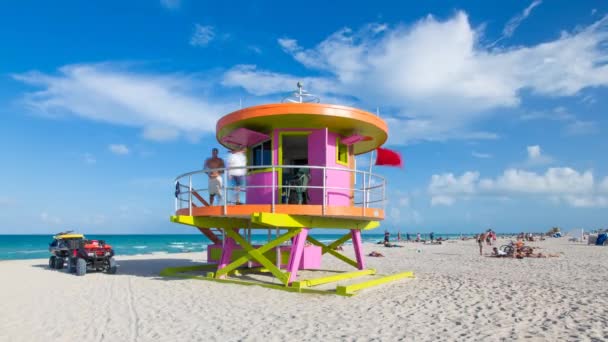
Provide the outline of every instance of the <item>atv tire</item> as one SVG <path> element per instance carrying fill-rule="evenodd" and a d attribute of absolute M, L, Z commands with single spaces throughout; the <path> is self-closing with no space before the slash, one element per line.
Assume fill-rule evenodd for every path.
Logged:
<path fill-rule="evenodd" d="M 75 271 L 77 276 L 83 276 L 86 274 L 87 266 L 86 260 L 81 258 L 77 258 L 76 260 Z"/>
<path fill-rule="evenodd" d="M 54 269 L 55 268 L 56 256 L 51 256 L 49 259 L 49 264 L 48 264 L 50 269 Z"/>
<path fill-rule="evenodd" d="M 64 259 L 60 257 L 55 257 L 54 266 L 54 268 L 58 270 L 63 269 L 64 265 Z"/>
<path fill-rule="evenodd" d="M 108 268 L 107 266 L 106 272 L 109 274 L 115 274 L 117 270 L 117 265 L 115 259 L 112 257 L 108 259 Z"/>

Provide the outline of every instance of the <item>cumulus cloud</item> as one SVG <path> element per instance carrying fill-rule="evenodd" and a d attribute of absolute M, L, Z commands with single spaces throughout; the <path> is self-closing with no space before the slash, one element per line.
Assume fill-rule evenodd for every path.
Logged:
<path fill-rule="evenodd" d="M 214 122 L 224 113 L 236 108 L 221 103 L 217 100 L 206 100 L 203 96 L 194 94 L 194 90 L 200 90 L 203 84 L 191 75 L 167 74 L 158 74 L 128 71 L 124 66 L 113 64 L 81 64 L 65 66 L 59 69 L 58 74 L 46 74 L 34 71 L 12 76 L 17 80 L 40 89 L 26 94 L 22 100 L 31 111 L 49 116 L 73 115 L 92 120 L 128 126 L 144 128 L 144 138 L 163 140 L 172 139 L 182 135 L 188 136 L 216 132 Z"/>
<path fill-rule="evenodd" d="M 211 26 L 204 26 L 199 24 L 195 24 L 194 31 L 191 37 L 190 41 L 190 45 L 198 47 L 203 47 L 208 45 L 215 37 L 215 29 Z"/>
<path fill-rule="evenodd" d="M 119 155 L 125 155 L 129 154 L 130 151 L 129 151 L 128 147 L 122 144 L 112 144 L 108 146 L 108 149 L 113 153 Z"/>
<path fill-rule="evenodd" d="M 279 46 L 303 66 L 320 72 L 320 76 L 310 81 L 328 85 L 327 91 L 358 98 L 362 105 L 374 108 L 379 104 L 391 109 L 389 119 L 399 124 L 391 127 L 398 144 L 409 140 L 430 139 L 435 140 L 465 136 L 469 138 L 496 137 L 490 132 L 477 132 L 471 128 L 489 115 L 491 109 L 515 107 L 520 104 L 522 91 L 527 90 L 537 95 L 555 97 L 577 95 L 582 89 L 608 85 L 607 45 L 608 41 L 608 15 L 590 25 L 571 32 L 564 32 L 556 39 L 534 45 L 509 48 L 487 48 L 478 44 L 483 32 L 472 28 L 466 14 L 459 12 L 451 18 L 441 21 L 429 16 L 410 26 L 389 27 L 379 24 L 368 25 L 358 30 L 344 28 L 332 34 L 312 48 L 302 47 L 293 37 L 284 37 L 278 40 Z M 248 66 L 235 68 L 228 73 L 226 85 L 241 86 L 250 92 L 253 84 L 261 84 L 271 79 L 273 84 L 292 83 L 297 77 Z M 263 93 L 282 91 L 284 87 L 267 87 Z M 527 16 L 535 5 L 523 13 Z M 253 94 L 261 92 L 254 89 Z"/>
<path fill-rule="evenodd" d="M 428 188 L 432 205 L 452 205 L 458 199 L 466 199 L 476 196 L 510 197 L 515 196 L 537 196 L 556 199 L 575 207 L 581 207 L 606 206 L 607 202 L 605 194 L 608 194 L 608 176 L 600 183 L 594 181 L 593 173 L 589 170 L 581 172 L 568 167 L 559 167 L 555 168 L 548 168 L 544 174 L 517 169 L 508 169 L 496 178 L 481 178 L 478 172 L 468 171 L 459 176 L 452 173 L 437 174 L 432 176 Z"/>
<path fill-rule="evenodd" d="M 533 145 L 531 146 L 527 146 L 527 152 L 528 156 L 527 160 L 525 164 L 527 166 L 535 166 L 544 165 L 554 162 L 552 157 L 542 153 L 541 147 L 538 145 Z"/>

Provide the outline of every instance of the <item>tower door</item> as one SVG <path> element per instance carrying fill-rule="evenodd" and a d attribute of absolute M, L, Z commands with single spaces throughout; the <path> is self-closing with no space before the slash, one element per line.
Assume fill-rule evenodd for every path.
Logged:
<path fill-rule="evenodd" d="M 280 135 L 278 165 L 285 165 L 290 167 L 281 168 L 279 175 L 280 184 L 283 188 L 281 192 L 284 197 L 282 203 L 293 203 L 295 187 L 294 189 L 295 181 L 299 175 L 298 173 L 303 171 L 310 173 L 309 169 L 305 167 L 309 164 L 308 154 L 309 150 L 308 145 L 308 136 L 311 132 L 281 132 Z M 296 166 L 303 166 L 302 169 Z"/>

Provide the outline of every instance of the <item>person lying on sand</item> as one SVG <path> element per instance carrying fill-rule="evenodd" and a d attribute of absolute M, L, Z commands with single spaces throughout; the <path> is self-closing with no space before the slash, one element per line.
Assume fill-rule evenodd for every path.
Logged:
<path fill-rule="evenodd" d="M 368 256 L 373 257 L 384 257 L 384 255 L 378 252 L 374 251 L 372 251 L 372 252 L 368 254 Z"/>
<path fill-rule="evenodd" d="M 384 245 L 384 247 L 404 247 L 396 244 L 392 244 L 388 242 L 385 242 Z"/>
<path fill-rule="evenodd" d="M 340 245 L 336 247 L 335 246 L 334 250 L 339 251 L 343 251 L 343 249 L 342 245 Z"/>
<path fill-rule="evenodd" d="M 505 252 L 501 250 L 500 251 L 497 247 L 493 247 L 492 255 L 490 256 L 497 257 L 508 257 L 509 255 Z"/>

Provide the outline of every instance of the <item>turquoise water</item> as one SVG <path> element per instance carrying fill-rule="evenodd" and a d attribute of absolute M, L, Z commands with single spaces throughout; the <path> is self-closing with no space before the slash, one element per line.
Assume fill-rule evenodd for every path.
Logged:
<path fill-rule="evenodd" d="M 211 242 L 202 235 L 189 235 L 85 235 L 89 239 L 97 239 L 104 240 L 113 247 L 117 255 L 128 255 L 158 253 L 168 253 L 201 252 L 206 250 L 206 246 Z M 52 239 L 52 235 L 0 235 L 0 260 L 29 259 L 45 258 L 49 256 L 48 246 Z M 342 234 L 310 234 L 315 238 L 325 243 L 333 242 L 342 236 Z M 363 234 L 363 242 L 375 242 L 383 240 L 383 234 Z M 266 234 L 262 235 L 252 234 L 252 242 L 256 244 L 265 243 L 268 237 Z M 435 233 L 435 238 L 441 237 L 446 238 L 457 238 L 459 234 L 441 234 Z M 391 240 L 396 239 L 396 234 L 391 233 Z M 423 233 L 422 238 L 428 236 Z"/>

